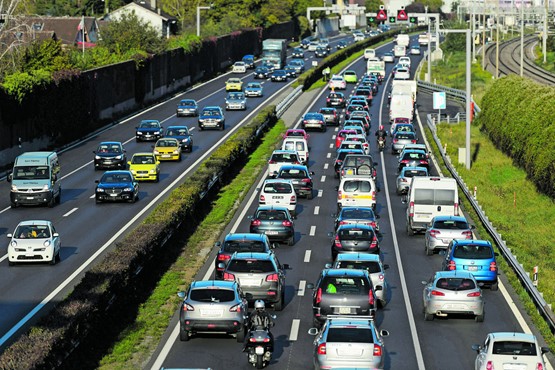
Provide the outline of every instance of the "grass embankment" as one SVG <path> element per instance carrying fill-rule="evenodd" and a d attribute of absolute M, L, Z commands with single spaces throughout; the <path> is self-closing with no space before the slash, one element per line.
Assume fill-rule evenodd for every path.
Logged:
<path fill-rule="evenodd" d="M 279 121 L 265 136 L 261 145 L 251 156 L 249 161 L 238 176 L 227 186 L 223 188 L 218 199 L 213 205 L 213 209 L 189 239 L 183 246 L 183 253 L 165 274 L 148 300 L 140 307 L 135 324 L 121 334 L 119 340 L 108 354 L 101 360 L 100 369 L 132 369 L 143 368 L 158 345 L 169 323 L 171 318 L 178 308 L 180 301 L 176 294 L 179 290 L 185 290 L 193 280 L 195 275 L 205 262 L 215 242 L 230 221 L 249 190 L 267 163 L 267 159 L 276 146 L 282 139 L 281 134 L 286 130 L 283 122 Z"/>
<path fill-rule="evenodd" d="M 546 59 L 546 63 L 542 62 L 544 57 L 543 52 L 542 41 L 540 40 L 536 46 L 535 49 L 535 53 L 536 57 L 535 64 L 540 67 L 544 69 L 553 73 L 555 73 L 555 52 L 549 51 L 547 52 Z"/>

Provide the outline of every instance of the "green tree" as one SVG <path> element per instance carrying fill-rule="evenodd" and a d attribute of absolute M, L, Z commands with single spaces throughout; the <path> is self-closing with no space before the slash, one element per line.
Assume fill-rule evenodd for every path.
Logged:
<path fill-rule="evenodd" d="M 378 12 L 380 8 L 380 5 L 384 5 L 383 0 L 365 0 L 365 7 L 367 12 Z"/>
<path fill-rule="evenodd" d="M 445 40 L 441 45 L 442 49 L 447 52 L 462 51 L 466 50 L 466 33 L 447 33 Z M 446 24 L 446 28 L 453 29 L 466 29 L 466 24 L 462 22 L 449 22 Z"/>
<path fill-rule="evenodd" d="M 266 4 L 262 4 L 260 13 L 264 21 L 264 26 L 271 26 L 269 25 L 285 22 L 290 20 L 293 10 L 293 6 L 292 1 L 286 0 L 268 0 Z"/>
<path fill-rule="evenodd" d="M 165 49 L 165 43 L 158 31 L 146 22 L 141 21 L 134 12 L 122 14 L 120 19 L 110 21 L 102 32 L 102 39 L 98 45 L 105 47 L 113 53 L 122 54 L 130 50 L 141 50 L 147 53 L 154 54 L 161 52 Z"/>
<path fill-rule="evenodd" d="M 72 67 L 68 54 L 63 50 L 61 41 L 47 40 L 39 41 L 33 42 L 28 48 L 27 46 L 21 67 L 21 71 L 45 70 L 51 72 L 67 69 L 71 69 Z"/>

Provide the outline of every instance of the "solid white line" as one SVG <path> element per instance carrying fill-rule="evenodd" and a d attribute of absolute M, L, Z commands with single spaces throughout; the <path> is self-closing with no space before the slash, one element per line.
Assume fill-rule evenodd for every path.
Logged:
<path fill-rule="evenodd" d="M 317 226 L 313 225 L 310 227 L 309 236 L 315 236 L 316 227 Z"/>
<path fill-rule="evenodd" d="M 326 175 L 322 175 L 320 181 L 320 182 L 324 183 L 322 182 L 325 182 L 326 178 Z"/>
<path fill-rule="evenodd" d="M 306 263 L 309 263 L 310 262 L 311 254 L 311 250 L 307 250 L 305 251 L 304 260 L 302 260 Z"/>
<path fill-rule="evenodd" d="M 78 208 L 74 208 L 68 212 L 67 213 L 63 215 L 63 217 L 67 217 L 68 216 L 74 212 L 78 210 Z"/>
<path fill-rule="evenodd" d="M 318 215 L 319 213 L 320 208 L 319 206 L 315 206 L 314 211 L 314 215 Z"/>
<path fill-rule="evenodd" d="M 305 280 L 301 280 L 299 283 L 298 294 L 298 296 L 304 296 L 305 292 L 306 285 L 306 281 Z"/>
<path fill-rule="evenodd" d="M 300 324 L 300 320 L 298 319 L 293 319 L 290 333 L 289 337 L 289 341 L 296 341 L 298 337 L 298 333 Z"/>
<path fill-rule="evenodd" d="M 318 189 L 318 193 L 317 197 L 322 197 L 323 193 L 323 191 L 321 188 L 319 191 Z"/>
<path fill-rule="evenodd" d="M 324 165 L 324 170 L 327 170 L 329 166 L 328 162 L 327 164 L 326 162 Z"/>

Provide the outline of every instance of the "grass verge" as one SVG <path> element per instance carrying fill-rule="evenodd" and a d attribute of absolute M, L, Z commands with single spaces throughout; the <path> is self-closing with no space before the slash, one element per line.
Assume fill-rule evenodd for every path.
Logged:
<path fill-rule="evenodd" d="M 176 294 L 179 290 L 185 290 L 193 280 L 195 275 L 205 262 L 213 246 L 226 226 L 230 222 L 239 206 L 267 163 L 267 158 L 282 139 L 281 134 L 286 130 L 283 122 L 279 121 L 265 136 L 260 146 L 251 156 L 247 164 L 236 178 L 220 192 L 219 198 L 213 203 L 213 209 L 189 239 L 184 242 L 182 254 L 168 271 L 164 275 L 148 300 L 140 306 L 135 324 L 122 332 L 118 341 L 107 355 L 101 361 L 99 369 L 123 369 L 142 368 L 146 365 L 159 343 L 163 334 L 167 328 L 171 318 L 178 308 L 180 301 Z"/>

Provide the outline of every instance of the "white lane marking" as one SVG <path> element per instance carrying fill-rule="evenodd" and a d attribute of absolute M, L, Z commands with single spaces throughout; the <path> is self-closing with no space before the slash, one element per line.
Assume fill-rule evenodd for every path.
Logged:
<path fill-rule="evenodd" d="M 336 135 L 332 135 L 332 140 L 336 141 L 334 140 L 336 140 Z"/>
<path fill-rule="evenodd" d="M 333 149 L 334 145 L 333 143 L 330 143 L 329 148 L 332 149 Z"/>
<path fill-rule="evenodd" d="M 382 171 L 383 187 L 385 190 L 387 209 L 390 222 L 391 233 L 393 242 L 396 260 L 397 261 L 400 280 L 407 315 L 417 362 L 419 370 L 425 370 L 425 366 L 419 340 L 414 318 L 412 311 L 412 305 L 408 294 L 408 290 L 400 253 L 398 242 L 396 235 L 395 225 L 388 186 L 385 164 L 384 154 L 383 150 L 380 155 Z M 379 124 L 381 125 L 382 110 L 383 110 L 385 94 L 382 94 L 382 99 L 379 112 Z M 385 86 L 388 86 L 391 75 L 387 79 Z"/>
<path fill-rule="evenodd" d="M 298 337 L 298 333 L 300 325 L 300 320 L 298 319 L 293 319 L 290 333 L 289 337 L 289 341 L 296 341 Z"/>
<path fill-rule="evenodd" d="M 327 153 L 326 158 L 329 158 L 327 159 L 331 158 L 331 153 Z"/>
<path fill-rule="evenodd" d="M 314 211 L 314 215 L 318 215 L 319 213 L 320 208 L 319 206 L 315 206 Z"/>
<path fill-rule="evenodd" d="M 316 227 L 317 226 L 313 225 L 310 227 L 309 236 L 315 236 Z"/>
<path fill-rule="evenodd" d="M 311 254 L 311 250 L 307 250 L 305 251 L 304 260 L 302 260 L 306 263 L 309 263 L 310 262 Z"/>
<path fill-rule="evenodd" d="M 323 193 L 323 190 L 321 189 L 319 190 L 318 191 L 318 195 L 316 196 L 321 197 L 322 197 Z"/>
<path fill-rule="evenodd" d="M 327 164 L 326 162 L 324 165 L 324 170 L 327 170 L 329 166 L 328 162 Z"/>
<path fill-rule="evenodd" d="M 66 217 L 70 215 L 76 211 L 78 210 L 78 208 L 74 208 L 68 212 L 61 217 Z"/>
<path fill-rule="evenodd" d="M 90 196 L 89 199 L 91 199 L 95 198 L 95 194 L 94 194 Z"/>
<path fill-rule="evenodd" d="M 337 132 L 339 131 L 339 127 L 336 127 L 334 131 Z M 336 137 L 336 135 L 334 135 L 334 140 Z"/>
<path fill-rule="evenodd" d="M 322 175 L 320 180 L 322 183 L 325 182 L 326 179 L 326 175 Z"/>
<path fill-rule="evenodd" d="M 298 294 L 298 296 L 304 296 L 305 292 L 306 285 L 306 281 L 305 280 L 301 280 L 299 283 Z"/>

